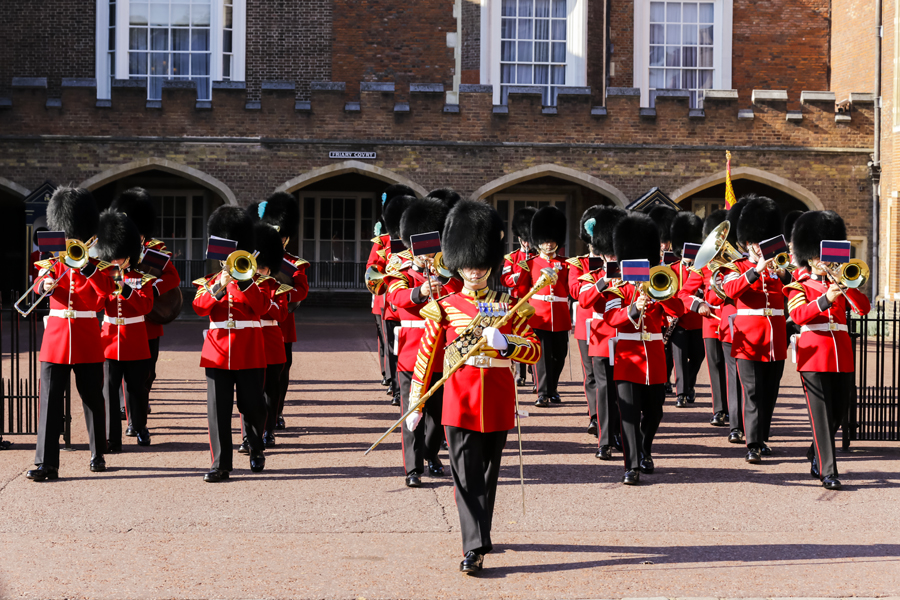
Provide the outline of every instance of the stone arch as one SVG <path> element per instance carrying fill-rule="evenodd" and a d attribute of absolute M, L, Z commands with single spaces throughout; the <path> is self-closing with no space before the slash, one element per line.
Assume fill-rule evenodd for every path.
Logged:
<path fill-rule="evenodd" d="M 0 177 L 0 189 L 20 198 L 24 198 L 28 196 L 30 192 L 28 189 L 5 178 Z"/>
<path fill-rule="evenodd" d="M 504 189 L 529 180 L 547 176 L 552 176 L 579 184 L 594 190 L 611 199 L 617 206 L 624 208 L 629 202 L 626 196 L 620 190 L 598 178 L 591 175 L 571 168 L 553 164 L 543 164 L 507 174 L 482 186 L 472 194 L 471 199 L 476 200 L 481 200 Z"/>
<path fill-rule="evenodd" d="M 732 170 L 732 179 L 746 179 L 765 184 L 792 196 L 803 203 L 811 210 L 825 210 L 823 203 L 815 194 L 802 186 L 780 176 L 758 169 L 750 167 L 737 167 Z M 674 202 L 679 203 L 684 199 L 708 188 L 724 183 L 726 179 L 726 172 L 722 171 L 713 175 L 693 181 L 672 193 L 671 197 Z"/>
<path fill-rule="evenodd" d="M 318 181 L 339 175 L 353 173 L 371 177 L 385 182 L 389 184 L 400 184 L 408 186 L 415 191 L 418 196 L 423 197 L 429 193 L 425 188 L 406 177 L 387 169 L 353 160 L 348 160 L 314 169 L 287 181 L 280 185 L 275 191 L 291 193 L 298 189 L 312 184 Z"/>
<path fill-rule="evenodd" d="M 231 189 L 222 182 L 202 171 L 186 165 L 165 159 L 152 157 L 137 160 L 113 167 L 95 175 L 82 182 L 79 186 L 91 190 L 99 188 L 117 179 L 148 170 L 157 170 L 178 175 L 201 185 L 218 193 L 228 205 L 238 205 L 237 198 Z"/>

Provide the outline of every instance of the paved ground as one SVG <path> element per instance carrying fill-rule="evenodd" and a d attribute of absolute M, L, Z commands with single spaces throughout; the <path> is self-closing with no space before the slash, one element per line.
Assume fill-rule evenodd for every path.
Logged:
<path fill-rule="evenodd" d="M 13 449 L 0 453 L 0 598 L 499 598 L 746 597 L 831 597 L 900 595 L 900 447 L 863 442 L 839 457 L 845 490 L 826 493 L 809 475 L 804 453 L 810 437 L 799 381 L 790 366 L 777 411 L 772 458 L 759 467 L 745 464 L 740 448 L 726 443 L 723 429 L 712 428 L 705 373 L 696 406 L 678 411 L 670 398 L 656 447 L 657 472 L 632 489 L 619 484 L 623 466 L 595 460 L 579 385 L 565 368 L 564 404 L 546 409 L 529 408 L 532 416 L 524 421 L 526 513 L 523 517 L 516 443 L 508 444 L 495 515 L 494 551 L 481 578 L 459 575 L 460 543 L 452 486 L 447 479 L 431 479 L 418 491 L 404 488 L 397 434 L 366 458 L 362 453 L 398 414 L 379 385 L 372 324 L 367 314 L 343 312 L 342 325 L 321 311 L 300 312 L 300 333 L 286 415 L 288 425 L 262 474 L 250 474 L 246 458 L 238 455 L 232 481 L 211 486 L 200 479 L 209 464 L 205 410 L 205 383 L 198 365 L 202 324 L 186 323 L 169 328 L 163 343 L 152 417 L 153 447 L 140 449 L 131 441 L 123 454 L 108 457 L 109 472 L 92 475 L 81 413 L 75 415 L 74 452 L 62 453 L 61 481 L 36 484 L 23 478 L 33 459 L 33 438 L 17 437 Z"/>

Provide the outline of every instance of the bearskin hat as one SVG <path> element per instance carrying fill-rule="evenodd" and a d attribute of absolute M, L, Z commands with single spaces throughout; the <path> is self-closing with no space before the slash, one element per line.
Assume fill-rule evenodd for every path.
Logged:
<path fill-rule="evenodd" d="M 701 244 L 703 240 L 703 223 L 699 216 L 690 211 L 685 210 L 677 212 L 671 226 L 670 235 L 673 250 L 679 257 L 682 253 L 685 243 Z"/>
<path fill-rule="evenodd" d="M 554 242 L 560 247 L 566 246 L 566 233 L 567 225 L 565 213 L 554 206 L 547 206 L 538 210 L 532 219 L 530 231 L 531 231 L 531 243 L 538 246 L 546 242 Z"/>
<path fill-rule="evenodd" d="M 282 233 L 263 221 L 259 221 L 253 227 L 254 241 L 255 249 L 258 253 L 257 260 L 258 267 L 267 267 L 273 276 L 280 271 L 281 263 L 284 256 L 284 248 L 282 242 Z"/>
<path fill-rule="evenodd" d="M 497 272 L 502 264 L 505 248 L 503 223 L 501 217 L 493 207 L 483 202 L 462 199 L 448 214 L 442 237 L 442 246 L 445 265 L 452 273 L 464 268 L 489 268 Z"/>
<path fill-rule="evenodd" d="M 588 207 L 581 216 L 579 224 L 579 237 L 585 244 L 592 245 L 592 233 L 585 229 L 585 224 L 589 219 L 594 218 L 596 223 L 597 214 L 603 210 L 604 206 L 599 204 Z"/>
<path fill-rule="evenodd" d="M 276 192 L 268 197 L 265 201 L 252 203 L 247 209 L 248 214 L 253 222 L 260 221 L 277 229 L 282 238 L 295 239 L 299 233 L 300 210 L 298 200 L 292 195 L 285 192 Z"/>
<path fill-rule="evenodd" d="M 416 197 L 414 190 L 407 186 L 402 184 L 392 184 L 383 191 L 381 198 L 381 203 L 384 208 L 393 198 L 400 196 L 407 196 Z"/>
<path fill-rule="evenodd" d="M 448 214 L 450 210 L 444 202 L 434 197 L 426 197 L 426 198 L 413 200 L 403 213 L 400 222 L 400 237 L 407 248 L 411 247 L 411 236 L 435 231 L 442 232 Z"/>
<path fill-rule="evenodd" d="M 35 228 L 32 237 L 33 245 L 36 246 L 38 245 L 38 233 L 48 231 L 47 227 L 40 226 Z"/>
<path fill-rule="evenodd" d="M 382 220 L 385 229 L 392 239 L 400 239 L 400 224 L 402 216 L 408 207 L 417 198 L 413 195 L 395 196 L 385 205 Z"/>
<path fill-rule="evenodd" d="M 758 196 L 748 201 L 741 214 L 738 224 L 737 240 L 742 243 L 757 243 L 782 234 L 782 219 L 774 201 L 766 197 Z"/>
<path fill-rule="evenodd" d="M 137 225 L 132 218 L 123 213 L 110 208 L 101 212 L 97 233 L 97 242 L 94 248 L 98 259 L 108 262 L 128 258 L 131 265 L 138 265 L 142 249 L 141 234 Z"/>
<path fill-rule="evenodd" d="M 511 227 L 512 233 L 516 240 L 521 239 L 532 244 L 531 237 L 531 223 L 537 210 L 536 208 L 526 206 L 516 211 L 513 215 Z"/>
<path fill-rule="evenodd" d="M 461 197 L 457 192 L 450 188 L 441 188 L 430 191 L 427 197 L 438 199 L 446 205 L 448 211 L 454 207 L 461 199 Z"/>
<path fill-rule="evenodd" d="M 657 224 L 659 238 L 661 243 L 667 243 L 671 242 L 671 227 L 677 213 L 677 211 L 668 206 L 660 205 L 654 207 L 649 211 L 648 215 L 653 222 Z"/>
<path fill-rule="evenodd" d="M 149 194 L 143 187 L 133 187 L 123 192 L 111 203 L 110 208 L 126 215 L 134 222 L 142 236 L 147 240 L 151 239 L 155 234 L 157 221 L 156 211 Z"/>
<path fill-rule="evenodd" d="M 99 222 L 99 212 L 94 198 L 90 191 L 82 188 L 58 187 L 54 192 L 48 204 L 46 213 L 49 229 L 53 231 L 64 231 L 66 238 L 86 242 L 96 234 Z"/>
<path fill-rule="evenodd" d="M 254 225 L 252 220 L 242 208 L 230 205 L 219 206 L 210 216 L 207 225 L 209 235 L 228 239 L 237 242 L 237 249 L 250 252 L 254 251 Z"/>
<path fill-rule="evenodd" d="M 614 231 L 616 226 L 628 213 L 624 210 L 620 208 L 611 206 L 600 206 L 599 210 L 595 211 L 594 216 L 595 222 L 592 228 L 592 235 L 590 244 L 593 248 L 595 253 L 605 256 L 610 256 L 615 255 L 614 238 Z"/>
<path fill-rule="evenodd" d="M 718 209 L 711 212 L 704 220 L 703 225 L 702 236 L 704 240 L 719 224 L 726 220 L 727 211 L 723 209 Z"/>
<path fill-rule="evenodd" d="M 755 193 L 743 197 L 734 204 L 727 212 L 726 219 L 730 224 L 729 233 L 726 240 L 733 245 L 738 245 L 742 247 L 742 244 L 739 244 L 737 230 L 741 215 L 746 205 L 748 200 L 756 197 Z"/>
<path fill-rule="evenodd" d="M 793 225 L 804 211 L 798 210 L 793 210 L 786 215 L 783 222 L 783 233 L 787 243 L 791 243 L 792 239 L 792 233 Z"/>
<path fill-rule="evenodd" d="M 820 243 L 824 240 L 846 240 L 846 228 L 843 220 L 835 211 L 809 211 L 801 214 L 793 225 L 792 240 L 793 256 L 799 266 L 808 267 L 810 259 L 818 259 L 820 255 Z"/>
<path fill-rule="evenodd" d="M 661 261 L 660 242 L 657 224 L 648 215 L 635 211 L 631 211 L 619 221 L 615 227 L 613 235 L 613 243 L 617 261 L 644 259 L 649 261 L 651 268 L 658 265 Z"/>

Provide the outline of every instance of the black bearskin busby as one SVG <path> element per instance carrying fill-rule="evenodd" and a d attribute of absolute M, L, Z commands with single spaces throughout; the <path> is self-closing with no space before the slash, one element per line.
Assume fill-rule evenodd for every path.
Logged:
<path fill-rule="evenodd" d="M 99 212 L 94 198 L 90 191 L 82 188 L 59 187 L 54 192 L 48 204 L 46 213 L 48 226 L 51 231 L 64 231 L 67 239 L 74 239 L 86 242 L 97 233 L 99 221 Z"/>
<path fill-rule="evenodd" d="M 603 205 L 594 205 L 587 208 L 582 215 L 579 224 L 579 237 L 585 244 L 592 245 L 592 233 L 585 229 L 585 223 L 592 218 L 596 219 L 597 214 L 606 206 Z"/>
<path fill-rule="evenodd" d="M 38 233 L 48 231 L 47 227 L 40 226 L 40 227 L 35 228 L 32 239 L 34 247 L 38 245 Z"/>
<path fill-rule="evenodd" d="M 142 249 L 141 234 L 136 223 L 127 215 L 112 209 L 107 209 L 100 215 L 97 233 L 97 242 L 94 248 L 98 259 L 108 262 L 121 259 L 130 259 L 130 263 L 133 267 L 139 263 Z"/>
<path fill-rule="evenodd" d="M 661 260 L 660 242 L 657 224 L 647 215 L 640 212 L 631 211 L 619 221 L 614 230 L 613 241 L 617 261 L 645 259 L 649 261 L 651 268 L 660 264 Z"/>
<path fill-rule="evenodd" d="M 671 242 L 671 230 L 672 224 L 678 211 L 668 206 L 659 205 L 654 207 L 649 211 L 648 215 L 653 222 L 657 225 L 658 233 L 661 243 L 667 244 Z"/>
<path fill-rule="evenodd" d="M 711 212 L 704 220 L 703 225 L 702 236 L 704 240 L 716 227 L 726 220 L 727 211 L 723 209 L 719 209 Z"/>
<path fill-rule="evenodd" d="M 701 244 L 703 240 L 703 223 L 699 216 L 690 211 L 685 210 L 677 213 L 672 223 L 670 237 L 673 251 L 679 256 L 682 254 L 685 243 Z"/>
<path fill-rule="evenodd" d="M 253 228 L 255 250 L 259 253 L 256 259 L 258 267 L 267 267 L 270 271 L 270 275 L 274 276 L 279 273 L 284 255 L 284 249 L 282 243 L 282 233 L 270 225 L 264 222 L 257 222 Z"/>
<path fill-rule="evenodd" d="M 520 238 L 532 245 L 531 236 L 531 223 L 537 210 L 536 208 L 526 206 L 516 211 L 513 215 L 511 226 L 512 234 L 517 242 Z"/>
<path fill-rule="evenodd" d="M 385 205 L 382 217 L 385 231 L 389 234 L 392 239 L 400 239 L 400 223 L 404 213 L 411 203 L 416 200 L 416 196 L 407 196 L 397 196 L 393 198 Z"/>
<path fill-rule="evenodd" d="M 237 250 L 254 251 L 254 223 L 242 208 L 230 205 L 219 206 L 210 216 L 207 225 L 209 235 L 227 239 L 237 242 Z"/>
<path fill-rule="evenodd" d="M 737 240 L 743 244 L 758 243 L 776 236 L 782 234 L 782 218 L 774 201 L 766 197 L 758 196 L 747 201 L 741 213 L 738 225 Z"/>
<path fill-rule="evenodd" d="M 437 199 L 446 205 L 448 211 L 454 207 L 461 199 L 461 197 L 457 192 L 450 188 L 441 188 L 430 191 L 427 197 Z"/>
<path fill-rule="evenodd" d="M 111 203 L 110 208 L 126 215 L 134 222 L 142 236 L 147 240 L 152 239 L 156 231 L 157 215 L 149 194 L 144 188 L 134 187 L 124 191 Z"/>
<path fill-rule="evenodd" d="M 786 215 L 783 222 L 783 234 L 787 243 L 791 243 L 792 239 L 792 230 L 794 224 L 804 211 L 798 210 L 793 210 Z"/>
<path fill-rule="evenodd" d="M 747 195 L 738 200 L 731 208 L 727 210 L 726 219 L 730 224 L 729 233 L 726 240 L 738 249 L 743 248 L 743 244 L 738 242 L 738 224 L 742 213 L 748 200 L 756 197 L 756 195 Z"/>
<path fill-rule="evenodd" d="M 596 219 L 592 229 L 591 245 L 595 253 L 604 256 L 615 256 L 614 237 L 614 231 L 619 222 L 628 214 L 625 210 L 617 207 L 609 206 L 600 206 L 592 218 Z"/>
<path fill-rule="evenodd" d="M 532 219 L 530 231 L 531 233 L 531 243 L 538 247 L 542 244 L 548 242 L 553 242 L 559 247 L 564 247 L 566 244 L 566 236 L 567 222 L 565 214 L 561 210 L 554 206 L 547 206 L 538 210 Z"/>
<path fill-rule="evenodd" d="M 505 250 L 503 222 L 500 216 L 493 207 L 483 202 L 462 199 L 448 214 L 442 237 L 442 247 L 444 263 L 448 269 L 454 273 L 464 268 L 476 268 L 493 269 L 495 274 L 502 265 Z"/>
<path fill-rule="evenodd" d="M 843 220 L 835 211 L 811 211 L 800 214 L 793 226 L 792 239 L 793 256 L 798 265 L 802 267 L 809 267 L 809 259 L 818 259 L 820 255 L 820 243 L 824 240 L 846 240 L 846 228 Z"/>
<path fill-rule="evenodd" d="M 426 198 L 413 200 L 403 213 L 400 223 L 400 237 L 407 248 L 411 247 L 411 236 L 435 231 L 442 232 L 448 214 L 450 210 L 445 203 L 435 197 L 426 197 Z"/>
<path fill-rule="evenodd" d="M 298 200 L 291 194 L 284 192 L 276 192 L 268 197 L 264 202 L 255 203 L 247 210 L 256 213 L 250 215 L 253 220 L 259 220 L 278 229 L 281 238 L 297 239 L 299 231 L 300 212 Z"/>
<path fill-rule="evenodd" d="M 416 197 L 414 190 L 407 186 L 402 184 L 392 184 L 384 190 L 381 196 L 381 203 L 384 208 L 393 198 L 401 196 L 407 196 Z"/>

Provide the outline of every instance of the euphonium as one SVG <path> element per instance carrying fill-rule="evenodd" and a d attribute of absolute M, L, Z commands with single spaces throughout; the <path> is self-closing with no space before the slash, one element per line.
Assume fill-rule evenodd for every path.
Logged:
<path fill-rule="evenodd" d="M 257 264 L 255 254 L 242 250 L 237 250 L 228 255 L 224 265 L 224 269 L 234 280 L 241 281 L 251 280 L 255 276 L 257 269 Z"/>
<path fill-rule="evenodd" d="M 677 275 L 670 267 L 664 265 L 660 265 L 650 269 L 650 276 L 649 281 L 641 283 L 641 292 L 654 301 L 660 302 L 672 298 L 678 291 L 679 287 Z"/>
<path fill-rule="evenodd" d="M 433 259 L 433 266 L 436 272 L 441 276 L 450 279 L 454 274 L 448 269 L 446 267 L 443 260 L 443 252 L 437 252 Z"/>
<path fill-rule="evenodd" d="M 742 254 L 731 245 L 727 240 L 728 234 L 730 230 L 730 223 L 727 221 L 723 221 L 707 236 L 698 252 L 694 262 L 694 268 L 699 270 L 708 265 L 709 269 L 712 271 L 723 265 L 737 260 L 742 258 Z"/>

